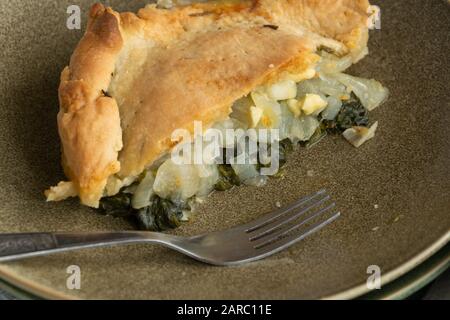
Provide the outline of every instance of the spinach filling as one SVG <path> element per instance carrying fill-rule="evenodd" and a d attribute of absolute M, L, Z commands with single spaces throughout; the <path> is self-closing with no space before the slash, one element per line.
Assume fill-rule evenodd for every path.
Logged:
<path fill-rule="evenodd" d="M 326 120 L 322 120 L 322 129 L 332 133 L 341 133 L 350 128 L 356 126 L 360 126 L 367 127 L 369 123 L 369 114 L 368 110 L 364 107 L 359 98 L 352 92 L 350 99 L 344 102 L 335 120 L 330 121 Z"/>
<path fill-rule="evenodd" d="M 237 186 L 241 185 L 241 183 L 240 179 L 236 174 L 234 170 L 231 165 L 227 164 L 222 164 L 218 165 L 219 174 L 220 174 L 219 180 L 216 184 L 214 188 L 217 191 L 224 191 L 229 190 L 235 186 Z"/>
<path fill-rule="evenodd" d="M 112 197 L 107 197 L 102 199 L 100 205 L 100 212 L 106 215 L 118 218 L 126 218 L 136 224 L 141 230 L 152 231 L 164 231 L 180 227 L 184 218 L 184 211 L 188 211 L 191 209 L 188 203 L 178 204 L 166 199 L 163 199 L 156 195 L 152 196 L 149 206 L 139 210 L 133 209 L 131 203 L 132 195 L 121 191 L 120 193 Z"/>

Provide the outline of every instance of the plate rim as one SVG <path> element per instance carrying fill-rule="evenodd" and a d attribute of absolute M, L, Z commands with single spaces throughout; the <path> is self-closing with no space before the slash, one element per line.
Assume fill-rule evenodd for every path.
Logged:
<path fill-rule="evenodd" d="M 5 264 L 0 266 L 0 279 L 23 291 L 39 298 L 54 300 L 82 300 L 81 298 L 68 294 L 62 292 L 41 284 L 33 280 L 30 280 L 20 276 Z M 442 236 L 439 239 L 407 261 L 383 275 L 383 284 L 386 285 L 406 274 L 425 261 L 447 245 L 450 241 L 450 230 Z M 330 300 L 348 300 L 360 297 L 370 292 L 365 283 L 364 283 L 337 293 L 317 299 Z M 147 298 L 151 300 L 153 298 Z"/>
<path fill-rule="evenodd" d="M 447 244 L 446 246 L 424 262 L 409 272 L 393 282 L 388 284 L 378 292 L 372 292 L 357 299 L 365 300 L 401 300 L 410 297 L 429 284 L 441 275 L 446 272 L 450 265 L 450 244 Z"/>
<path fill-rule="evenodd" d="M 420 252 L 410 259 L 399 266 L 382 275 L 383 285 L 386 285 L 390 283 L 411 271 L 436 253 L 441 249 L 445 247 L 450 241 L 450 230 L 440 238 L 428 247 Z M 353 287 L 347 290 L 342 291 L 339 293 L 328 296 L 323 299 L 327 300 L 340 300 L 353 299 L 368 294 L 371 290 L 367 287 L 366 283 L 364 283 Z"/>

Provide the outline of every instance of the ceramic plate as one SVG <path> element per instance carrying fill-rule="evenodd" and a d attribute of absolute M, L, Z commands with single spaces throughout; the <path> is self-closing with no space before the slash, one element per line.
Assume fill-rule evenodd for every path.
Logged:
<path fill-rule="evenodd" d="M 277 202 L 287 204 L 302 196 L 326 187 L 337 203 L 343 215 L 337 222 L 288 250 L 266 260 L 238 267 L 224 268 L 206 266 L 161 247 L 140 245 L 75 252 L 0 265 L 0 276 L 8 282 L 40 297 L 51 298 L 223 299 L 244 298 L 278 299 L 285 298 L 351 298 L 366 293 L 367 268 L 371 265 L 379 266 L 386 283 L 406 273 L 444 246 L 450 240 L 450 156 L 450 99 L 449 94 L 450 72 L 449 51 L 450 7 L 446 1 L 378 1 L 382 11 L 382 30 L 372 31 L 370 45 L 371 54 L 349 73 L 381 80 L 392 92 L 388 102 L 372 113 L 372 119 L 381 122 L 376 138 L 357 150 L 340 137 L 329 137 L 312 149 L 299 151 L 290 158 L 287 178 L 272 181 L 262 189 L 244 188 L 213 195 L 195 219 L 176 233 L 190 235 L 224 228 L 248 221 L 275 208 Z M 53 204 L 44 202 L 43 190 L 63 178 L 59 163 L 60 149 L 56 126 L 58 77 L 67 62 L 83 31 L 66 29 L 67 7 L 77 3 L 85 14 L 92 3 L 86 0 L 52 0 L 44 1 L 18 0 L 1 2 L 0 40 L 2 47 L 0 54 L 0 232 L 128 230 L 133 228 L 128 223 L 99 215 L 87 208 L 81 207 L 76 200 Z M 81 290 L 67 290 L 67 266 L 78 265 L 82 274 Z M 114 8 L 135 10 L 146 1 L 114 1 L 109 2 Z"/>

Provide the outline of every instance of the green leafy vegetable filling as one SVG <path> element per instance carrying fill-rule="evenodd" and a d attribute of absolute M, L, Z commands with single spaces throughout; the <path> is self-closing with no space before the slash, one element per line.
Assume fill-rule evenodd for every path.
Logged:
<path fill-rule="evenodd" d="M 147 207 L 139 210 L 133 209 L 130 202 L 133 195 L 121 192 L 115 196 L 101 199 L 100 207 L 101 213 L 111 216 L 121 218 L 128 218 L 136 222 L 140 229 L 150 231 L 163 231 L 178 228 L 182 223 L 184 214 L 183 211 L 187 211 L 191 209 L 187 203 L 177 204 L 167 199 L 163 199 L 157 196 L 153 196 L 151 200 L 151 204 Z"/>
<path fill-rule="evenodd" d="M 343 105 L 335 120 L 330 121 L 326 120 L 323 120 L 324 127 L 323 128 L 330 132 L 342 132 L 346 130 L 355 126 L 360 126 L 367 127 L 369 123 L 369 113 L 367 109 L 363 106 L 359 98 L 352 93 L 351 98 L 343 103 Z"/>
<path fill-rule="evenodd" d="M 225 191 L 230 189 L 241 184 L 241 182 L 239 178 L 236 174 L 234 170 L 231 165 L 227 164 L 222 164 L 218 165 L 219 174 L 220 174 L 219 180 L 216 184 L 214 188 L 217 191 Z"/>

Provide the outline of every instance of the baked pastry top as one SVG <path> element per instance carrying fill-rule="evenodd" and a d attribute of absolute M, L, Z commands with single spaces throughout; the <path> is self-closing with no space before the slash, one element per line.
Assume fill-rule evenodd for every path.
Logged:
<path fill-rule="evenodd" d="M 340 56 L 349 55 L 355 63 L 367 54 L 369 4 L 367 0 L 250 0 L 246 1 L 223 1 L 176 7 L 169 10 L 150 5 L 136 13 L 118 13 L 98 3 L 92 7 L 86 32 L 76 49 L 67 68 L 62 73 L 59 91 L 60 107 L 58 126 L 63 149 L 62 163 L 69 182 L 50 189 L 47 193 L 48 200 L 59 200 L 71 196 L 79 196 L 83 204 L 98 208 L 100 199 L 106 194 L 111 195 L 119 191 L 121 185 L 111 186 L 111 176 L 118 182 L 136 178 L 150 165 L 176 145 L 171 140 L 172 131 L 181 128 L 192 130 L 194 121 L 198 120 L 207 126 L 225 119 L 230 115 L 233 103 L 261 84 L 275 82 L 290 74 L 302 75 L 319 61 L 318 50 L 324 48 Z"/>

